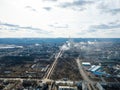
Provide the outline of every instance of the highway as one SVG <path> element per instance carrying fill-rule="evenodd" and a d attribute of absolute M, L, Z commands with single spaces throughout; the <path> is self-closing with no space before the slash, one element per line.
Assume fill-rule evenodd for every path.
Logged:
<path fill-rule="evenodd" d="M 76 60 L 77 66 L 78 64 L 79 71 L 84 81 L 87 82 L 87 86 L 89 90 L 99 90 L 93 85 L 96 85 L 94 84 L 96 83 L 89 79 L 89 78 L 84 71 L 81 64 L 81 61 L 78 57 Z"/>
<path fill-rule="evenodd" d="M 51 76 L 57 63 L 59 56 L 60 58 L 63 52 L 62 48 L 55 56 L 55 59 L 52 65 L 51 66 L 47 71 L 44 77 L 42 78 L 45 79 L 50 79 Z"/>

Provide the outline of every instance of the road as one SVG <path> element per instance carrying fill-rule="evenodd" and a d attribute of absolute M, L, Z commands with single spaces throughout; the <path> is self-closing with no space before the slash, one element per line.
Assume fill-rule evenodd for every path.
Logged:
<path fill-rule="evenodd" d="M 42 78 L 45 79 L 50 79 L 51 76 L 57 63 L 59 56 L 60 58 L 63 52 L 62 48 L 57 54 L 56 53 L 55 59 L 53 63 L 49 69 L 48 68 L 46 75 Z"/>
<path fill-rule="evenodd" d="M 77 64 L 79 69 L 79 71 L 84 81 L 87 82 L 87 86 L 89 90 L 99 90 L 95 88 L 97 87 L 94 86 L 95 83 L 91 80 L 89 78 L 84 71 L 81 64 L 81 60 L 79 59 L 80 58 L 76 59 Z"/>
<path fill-rule="evenodd" d="M 38 80 L 36 81 L 41 81 L 41 79 L 33 79 L 29 78 L 25 79 L 21 78 L 0 78 L 0 80 L 17 80 L 23 82 L 23 80 L 36 80 L 34 81 Z"/>

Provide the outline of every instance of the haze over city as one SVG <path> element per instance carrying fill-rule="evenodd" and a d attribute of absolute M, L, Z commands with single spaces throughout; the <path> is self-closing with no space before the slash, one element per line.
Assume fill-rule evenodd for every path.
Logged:
<path fill-rule="evenodd" d="M 120 36 L 120 9 L 120 0 L 0 0 L 0 38 L 22 38 L 26 37 L 30 38 L 35 37 L 46 38 L 67 37 L 72 36 L 70 37 L 95 38 L 119 38 Z"/>

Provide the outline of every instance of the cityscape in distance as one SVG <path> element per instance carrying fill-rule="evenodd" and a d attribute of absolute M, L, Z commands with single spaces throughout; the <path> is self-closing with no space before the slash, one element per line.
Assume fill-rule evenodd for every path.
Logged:
<path fill-rule="evenodd" d="M 118 38 L 1 38 L 0 41 L 0 90 L 118 90 L 120 89 L 119 84 L 120 86 L 120 39 Z"/>

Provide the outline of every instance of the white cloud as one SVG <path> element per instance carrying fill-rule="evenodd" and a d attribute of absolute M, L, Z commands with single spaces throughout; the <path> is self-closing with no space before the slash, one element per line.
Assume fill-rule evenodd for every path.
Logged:
<path fill-rule="evenodd" d="M 27 30 L 23 29 L 19 30 L 14 30 L 17 28 L 13 28 L 12 27 L 13 31 L 9 30 L 9 28 L 2 28 L 4 27 L 0 25 L 0 37 L 19 37 L 17 36 L 24 37 L 70 37 L 68 36 L 75 37 L 120 37 L 117 33 L 120 33 L 120 27 L 112 29 L 111 28 L 110 26 L 108 30 L 103 29 L 105 28 L 98 29 L 100 28 L 94 28 L 94 30 L 89 27 L 97 25 L 103 25 L 101 24 L 107 25 L 111 22 L 113 22 L 117 20 L 119 20 L 120 14 L 119 10 L 120 6 L 120 1 L 118 0 L 101 0 L 97 1 L 93 0 L 86 0 L 82 1 L 74 0 L 29 0 L 0 0 L 0 21 L 2 22 L 11 23 L 15 25 L 26 26 L 31 26 L 35 28 L 41 28 L 46 31 L 51 32 L 51 34 L 50 35 L 46 34 L 43 35 L 39 30 Z M 69 5 L 66 7 L 59 7 L 62 5 L 67 5 L 65 4 Z M 49 26 L 51 25 L 52 27 Z"/>

